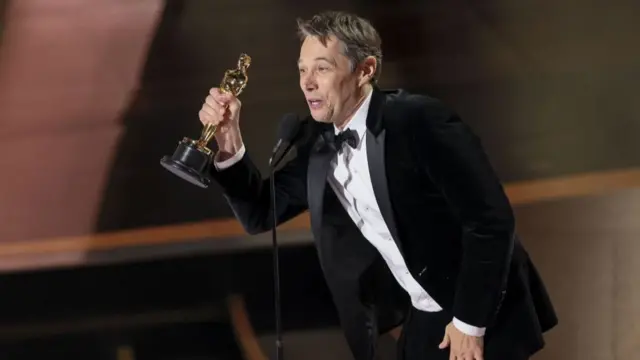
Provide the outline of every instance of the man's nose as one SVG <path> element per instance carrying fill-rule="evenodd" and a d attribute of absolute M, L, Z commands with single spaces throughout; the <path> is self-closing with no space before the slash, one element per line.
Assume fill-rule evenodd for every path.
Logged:
<path fill-rule="evenodd" d="M 317 87 L 317 83 L 312 75 L 305 75 L 302 80 L 304 90 L 311 91 L 316 89 Z"/>

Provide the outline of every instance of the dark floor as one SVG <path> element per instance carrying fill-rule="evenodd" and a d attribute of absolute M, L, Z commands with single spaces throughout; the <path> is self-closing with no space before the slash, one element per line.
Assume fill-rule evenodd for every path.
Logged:
<path fill-rule="evenodd" d="M 2 360 L 27 360 L 44 358 L 63 359 L 116 359 L 113 354 L 119 346 L 132 346 L 138 359 L 237 359 L 239 355 L 221 301 L 222 295 L 233 292 L 244 294 L 253 321 L 259 334 L 273 331 L 273 303 L 271 254 L 268 249 L 234 256 L 204 256 L 110 267 L 106 266 L 78 270 L 6 275 L 0 279 L 0 340 Z M 518 228 L 524 243 L 548 285 L 560 317 L 560 325 L 547 336 L 548 347 L 535 359 L 562 360 L 632 359 L 640 344 L 637 321 L 640 315 L 640 294 L 633 274 L 640 273 L 638 262 L 640 225 L 635 221 L 640 210 L 640 190 L 632 189 L 604 195 L 537 203 L 517 208 Z M 338 325 L 312 246 L 301 246 L 282 249 L 282 277 L 284 328 L 291 331 L 304 328 L 321 328 Z M 174 323 L 149 326 L 130 324 L 125 326 L 75 332 L 66 325 L 74 318 L 134 314 L 155 310 L 190 309 L 209 306 L 220 310 L 207 321 L 179 319 Z M 17 328 L 44 323 L 48 333 L 62 333 L 39 337 Z M 332 345 L 318 343 L 317 349 Z"/>
<path fill-rule="evenodd" d="M 39 339 L 33 339 L 1 344 L 2 359 L 13 360 L 25 360 L 42 359 L 63 360 L 76 359 L 109 360 L 124 359 L 122 352 L 132 351 L 137 360 L 223 360 L 242 360 L 241 354 L 235 343 L 234 335 L 228 324 L 215 322 L 177 324 L 113 331 L 100 331 L 80 333 L 73 333 Z"/>
<path fill-rule="evenodd" d="M 257 332 L 268 332 L 274 329 L 271 254 L 268 249 L 234 256 L 205 256 L 123 265 L 5 275 L 0 279 L 0 353 L 3 360 L 25 360 L 38 359 L 46 353 L 49 359 L 116 359 L 114 353 L 119 346 L 133 346 L 137 359 L 236 359 L 239 355 L 228 320 L 224 300 L 224 294 L 239 293 L 244 295 Z M 281 249 L 283 317 L 285 329 L 337 325 L 337 320 L 312 247 L 307 246 Z M 310 312 L 304 304 L 310 304 L 315 311 Z M 81 344 L 76 349 L 72 344 Z M 70 351 L 79 353 L 71 356 Z"/>

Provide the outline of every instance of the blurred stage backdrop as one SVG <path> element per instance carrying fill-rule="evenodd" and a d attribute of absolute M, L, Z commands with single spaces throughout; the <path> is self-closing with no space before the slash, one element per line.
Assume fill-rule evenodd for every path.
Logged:
<path fill-rule="evenodd" d="M 265 327 L 271 326 L 269 241 L 260 249 L 234 249 L 216 258 L 212 241 L 242 236 L 217 186 L 205 191 L 172 176 L 159 165 L 160 157 L 171 154 L 182 136 L 200 136 L 199 109 L 210 88 L 218 85 L 225 70 L 234 67 L 241 52 L 253 57 L 247 89 L 242 95 L 242 127 L 248 150 L 263 170 L 276 139 L 276 126 L 281 115 L 292 110 L 305 114 L 305 102 L 298 87 L 296 19 L 327 9 L 351 10 L 372 20 L 383 38 L 382 88 L 400 87 L 438 97 L 457 110 L 481 137 L 499 176 L 507 183 L 528 182 L 592 173 L 624 171 L 640 166 L 640 91 L 640 45 L 640 3 L 630 0 L 598 1 L 462 1 L 327 1 L 312 4 L 299 1 L 103 0 L 4 0 L 0 2 L 0 248 L 5 323 L 0 338 L 15 359 L 27 358 L 24 342 L 56 334 L 62 341 L 46 340 L 51 349 L 82 347 L 120 358 L 145 352 L 136 347 L 114 324 L 106 339 L 100 333 L 85 341 L 85 330 L 62 330 L 46 325 L 87 314 L 135 313 L 172 299 L 183 305 L 195 299 L 206 304 L 234 291 L 263 294 L 252 319 L 264 317 Z M 612 359 L 630 349 L 639 350 L 640 329 L 634 325 L 635 337 L 616 344 L 616 327 L 563 328 L 544 359 Z M 293 287 L 306 285 L 323 306 L 331 310 L 311 245 L 292 246 L 285 255 L 290 309 L 298 315 L 316 311 L 300 305 Z M 232 329 L 173 330 L 166 331 L 221 334 L 203 342 L 225 341 L 229 348 L 209 358 L 234 358 L 238 355 Z M 555 243 L 538 255 L 544 277 L 552 282 L 565 259 L 545 260 Z M 583 317 L 616 311 L 585 303 Z M 558 279 L 553 291 L 584 280 L 579 275 L 571 281 Z M 152 334 L 147 341 L 178 341 L 178 336 Z M 579 339 L 590 339 L 594 351 L 577 351 Z M 303 225 L 295 225 L 293 237 L 309 238 Z M 580 316 L 563 316 L 559 320 L 581 326 Z M 306 276 L 291 273 L 293 268 L 309 268 Z M 546 227 L 558 238 L 567 229 Z M 306 345 L 320 349 L 328 346 L 320 341 Z M 640 249 L 629 242 L 623 253 Z M 54 305 L 38 305 L 49 298 Z M 18 335 L 10 330 L 25 326 Z M 631 276 L 628 269 L 615 274 Z M 634 179 L 626 187 L 637 186 Z"/>

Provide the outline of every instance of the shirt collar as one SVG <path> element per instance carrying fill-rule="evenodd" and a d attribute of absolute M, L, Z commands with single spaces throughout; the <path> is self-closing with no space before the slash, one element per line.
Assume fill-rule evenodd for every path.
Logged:
<path fill-rule="evenodd" d="M 366 122 L 368 114 L 369 108 L 370 103 L 373 91 L 370 91 L 369 93 L 361 104 L 356 112 L 345 128 L 344 130 L 349 129 L 356 131 L 358 135 L 359 144 L 366 132 Z M 337 134 L 341 131 L 336 127 L 334 126 L 335 133 Z"/>

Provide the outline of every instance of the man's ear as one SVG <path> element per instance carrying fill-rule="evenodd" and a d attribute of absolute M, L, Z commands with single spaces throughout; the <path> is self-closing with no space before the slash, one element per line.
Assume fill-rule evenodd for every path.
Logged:
<path fill-rule="evenodd" d="M 359 82 L 361 86 L 372 81 L 377 69 L 377 61 L 375 57 L 369 56 L 363 60 L 360 66 L 361 68 L 360 73 L 360 77 Z"/>

